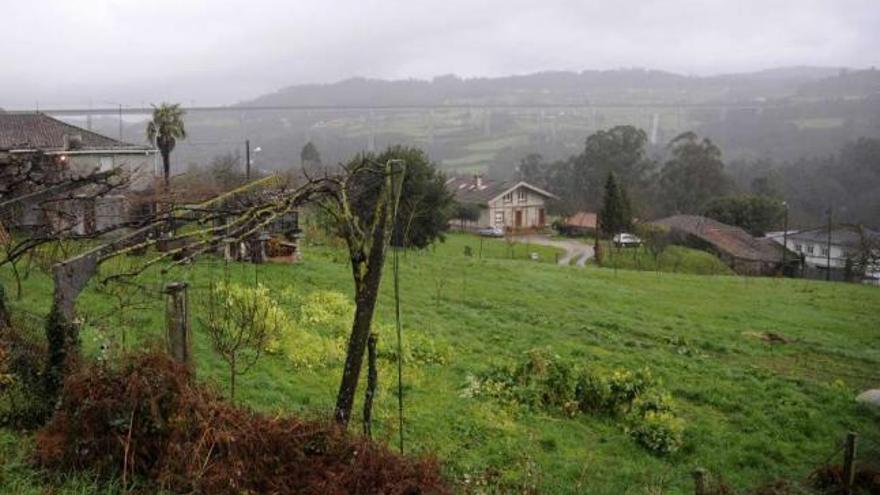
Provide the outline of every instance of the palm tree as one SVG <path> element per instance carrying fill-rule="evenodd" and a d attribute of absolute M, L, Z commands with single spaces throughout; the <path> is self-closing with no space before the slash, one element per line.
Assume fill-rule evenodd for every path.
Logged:
<path fill-rule="evenodd" d="M 170 155 L 178 140 L 186 139 L 186 133 L 183 118 L 185 111 L 177 104 L 162 103 L 158 106 L 154 105 L 152 120 L 147 124 L 146 132 L 148 141 L 158 147 L 163 161 L 164 186 L 166 194 L 170 187 Z"/>

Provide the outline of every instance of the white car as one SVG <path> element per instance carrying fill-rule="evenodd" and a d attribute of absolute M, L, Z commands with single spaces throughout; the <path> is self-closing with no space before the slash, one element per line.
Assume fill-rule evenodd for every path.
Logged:
<path fill-rule="evenodd" d="M 632 234 L 628 233 L 623 233 L 613 236 L 613 242 L 616 247 L 636 247 L 641 246 L 642 242 L 640 238 Z"/>
<path fill-rule="evenodd" d="M 478 233 L 479 235 L 487 237 L 504 237 L 504 232 L 502 228 L 495 226 L 489 226 L 491 227 L 486 227 L 479 230 Z"/>

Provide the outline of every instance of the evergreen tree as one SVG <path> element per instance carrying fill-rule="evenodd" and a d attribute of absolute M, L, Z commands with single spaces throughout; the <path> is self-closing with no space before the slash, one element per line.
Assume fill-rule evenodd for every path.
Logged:
<path fill-rule="evenodd" d="M 625 190 L 618 182 L 614 173 L 610 172 L 607 177 L 605 185 L 605 189 L 602 206 L 599 213 L 600 226 L 602 233 L 610 236 L 631 230 L 632 225 L 631 208 L 627 194 Z"/>
<path fill-rule="evenodd" d="M 319 152 L 314 144 L 309 140 L 304 146 L 301 151 L 300 158 L 301 156 L 301 166 L 308 170 L 318 169 L 322 167 L 322 160 Z"/>

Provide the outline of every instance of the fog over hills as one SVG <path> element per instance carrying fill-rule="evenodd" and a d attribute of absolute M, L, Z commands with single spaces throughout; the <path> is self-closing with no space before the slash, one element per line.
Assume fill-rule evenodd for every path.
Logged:
<path fill-rule="evenodd" d="M 696 103 L 729 102 L 763 98 L 795 96 L 803 85 L 836 76 L 846 69 L 824 67 L 788 67 L 745 73 L 700 77 L 649 69 L 589 70 L 580 72 L 552 71 L 492 78 L 463 78 L 453 75 L 438 76 L 430 80 L 409 79 L 395 80 L 352 78 L 329 84 L 294 85 L 246 102 L 253 105 L 433 105 L 473 103 L 520 104 L 541 103 L 564 104 L 617 103 Z"/>
<path fill-rule="evenodd" d="M 362 151 L 380 149 L 393 143 L 419 146 L 449 174 L 483 173 L 500 178 L 512 177 L 524 156 L 537 152 L 547 161 L 563 160 L 582 151 L 587 135 L 618 125 L 635 125 L 650 136 L 649 154 L 660 162 L 665 158 L 667 143 L 682 132 L 692 131 L 719 144 L 729 173 L 746 187 L 756 174 L 764 174 L 776 164 L 788 174 L 810 160 L 823 160 L 837 154 L 845 144 L 863 137 L 880 138 L 880 71 L 816 67 L 786 67 L 746 73 L 698 77 L 657 70 L 635 69 L 572 72 L 558 71 L 490 78 L 465 78 L 449 75 L 426 79 L 391 80 L 352 78 L 329 84 L 294 85 L 229 107 L 229 111 L 191 112 L 186 116 L 189 138 L 179 143 L 174 154 L 174 168 L 180 173 L 195 165 L 204 166 L 220 155 L 232 153 L 243 160 L 246 139 L 251 143 L 255 168 L 266 170 L 287 170 L 300 167 L 300 151 L 309 140 L 318 148 L 325 165 L 333 166 Z M 92 120 L 94 128 L 115 137 L 119 121 L 110 116 Z M 127 121 L 123 137 L 138 142 L 143 140 L 144 122 Z M 822 200 L 816 200 L 809 220 L 820 217 Z M 252 107 L 296 107 L 253 111 Z M 830 172 L 815 171 L 816 181 Z M 869 207 L 852 207 L 852 211 L 870 211 Z"/>

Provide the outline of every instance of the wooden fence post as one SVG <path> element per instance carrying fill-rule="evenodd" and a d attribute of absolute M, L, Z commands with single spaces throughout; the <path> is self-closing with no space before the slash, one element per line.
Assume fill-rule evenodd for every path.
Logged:
<path fill-rule="evenodd" d="M 363 413 L 363 424 L 364 434 L 367 438 L 371 438 L 372 409 L 373 401 L 375 396 L 378 378 L 377 371 L 377 334 L 371 333 L 368 339 L 367 345 L 368 349 L 368 370 Z"/>
<path fill-rule="evenodd" d="M 698 468 L 693 472 L 693 476 L 695 485 L 695 495 L 706 495 L 706 472 L 703 468 Z"/>
<path fill-rule="evenodd" d="M 189 309 L 187 293 L 187 284 L 183 282 L 174 282 L 166 285 L 165 292 L 168 296 L 166 304 L 166 324 L 168 351 L 175 360 L 183 364 L 193 373 L 194 369 L 192 361 L 191 338 L 189 320 Z"/>
<path fill-rule="evenodd" d="M 854 432 L 849 432 L 846 437 L 844 452 L 843 477 L 843 481 L 844 485 L 843 490 L 843 495 L 851 495 L 854 481 L 855 471 L 855 461 L 857 442 L 857 434 Z"/>

